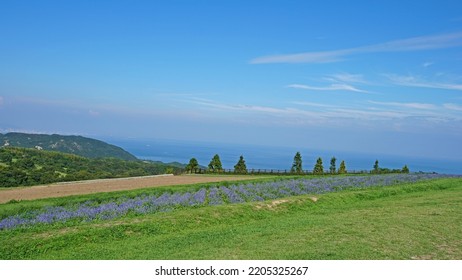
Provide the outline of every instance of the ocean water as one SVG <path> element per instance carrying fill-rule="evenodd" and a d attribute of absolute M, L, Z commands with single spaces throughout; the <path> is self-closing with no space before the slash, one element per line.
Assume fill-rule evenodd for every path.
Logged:
<path fill-rule="evenodd" d="M 294 154 L 298 151 L 302 154 L 303 170 L 312 170 L 318 157 L 322 157 L 325 170 L 329 169 L 331 157 L 335 156 L 337 160 L 337 169 L 343 159 L 346 164 L 347 170 L 372 170 L 375 160 L 379 160 L 379 166 L 383 168 L 400 169 L 406 164 L 412 172 L 435 172 L 443 174 L 462 174 L 462 160 L 453 160 L 435 159 L 420 157 L 409 157 L 397 155 L 367 154 L 339 151 L 329 151 L 291 148 L 287 147 L 275 147 L 252 145 L 225 144 L 171 140 L 105 139 L 110 143 L 121 147 L 141 159 L 145 159 L 166 162 L 178 162 L 187 164 L 192 157 L 196 158 L 201 166 L 207 166 L 214 155 L 219 154 L 224 169 L 232 169 L 237 162 L 240 155 L 243 155 L 248 169 L 268 169 L 289 170 L 292 166 Z"/>

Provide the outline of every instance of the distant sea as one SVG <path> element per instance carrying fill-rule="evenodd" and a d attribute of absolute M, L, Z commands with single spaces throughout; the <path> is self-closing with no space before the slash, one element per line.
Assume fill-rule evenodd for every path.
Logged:
<path fill-rule="evenodd" d="M 166 162 L 178 162 L 187 164 L 192 157 L 196 158 L 201 166 L 207 166 L 214 155 L 219 154 L 224 169 L 232 169 L 237 162 L 240 155 L 243 155 L 248 169 L 278 169 L 283 170 L 291 168 L 294 156 L 297 151 L 301 152 L 304 170 L 312 170 L 318 157 L 322 157 L 324 169 L 329 169 L 331 157 L 335 156 L 337 160 L 337 169 L 343 159 L 346 164 L 347 170 L 372 170 L 376 158 L 379 162 L 379 166 L 383 168 L 400 169 L 406 164 L 412 172 L 436 172 L 442 174 L 462 174 L 462 160 L 453 160 L 435 159 L 420 157 L 412 157 L 396 155 L 366 154 L 351 152 L 331 151 L 284 147 L 275 147 L 254 145 L 226 144 L 169 140 L 104 139 L 109 143 L 119 146 L 141 159 Z"/>

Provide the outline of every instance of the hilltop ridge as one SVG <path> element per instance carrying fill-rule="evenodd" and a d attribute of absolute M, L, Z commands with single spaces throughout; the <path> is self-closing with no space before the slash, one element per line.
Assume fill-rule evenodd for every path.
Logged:
<path fill-rule="evenodd" d="M 117 146 L 98 140 L 81 136 L 67 136 L 55 134 L 50 135 L 46 134 L 36 134 L 12 132 L 5 134 L 0 134 L 0 147 L 10 147 L 33 148 L 40 150 L 53 151 L 77 155 L 88 158 L 114 158 L 133 161 L 138 159 L 136 157 L 123 149 Z"/>

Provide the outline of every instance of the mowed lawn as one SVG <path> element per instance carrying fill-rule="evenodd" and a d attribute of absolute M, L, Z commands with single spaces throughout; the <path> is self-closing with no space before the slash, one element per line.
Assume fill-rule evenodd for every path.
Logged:
<path fill-rule="evenodd" d="M 319 195 L 307 195 L 287 198 L 271 201 L 204 207 L 118 219 L 110 221 L 97 221 L 84 224 L 66 225 L 53 225 L 27 229 L 0 230 L 0 259 L 462 259 L 462 179 L 438 179 L 416 183 L 380 188 L 359 189 Z"/>

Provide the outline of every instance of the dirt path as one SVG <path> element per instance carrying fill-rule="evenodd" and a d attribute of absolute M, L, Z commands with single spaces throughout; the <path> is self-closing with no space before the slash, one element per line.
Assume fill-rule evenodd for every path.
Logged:
<path fill-rule="evenodd" d="M 179 185 L 201 183 L 227 181 L 247 180 L 262 177 L 242 176 L 218 176 L 196 175 L 183 175 L 179 176 L 163 175 L 158 176 L 151 176 L 131 178 L 95 180 L 75 182 L 61 183 L 29 187 L 25 187 L 10 189 L 4 189 L 0 190 L 0 203 L 5 203 L 11 200 L 31 200 L 43 198 L 58 197 L 105 192 L 109 192 L 154 187 Z"/>

